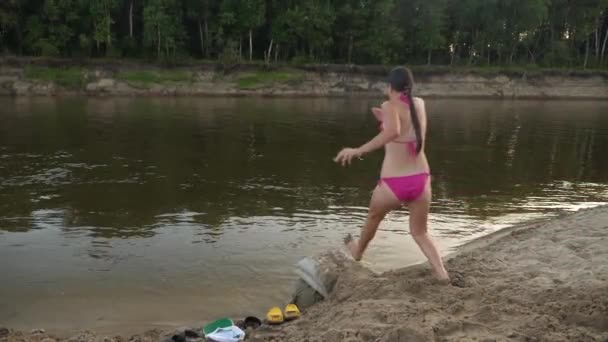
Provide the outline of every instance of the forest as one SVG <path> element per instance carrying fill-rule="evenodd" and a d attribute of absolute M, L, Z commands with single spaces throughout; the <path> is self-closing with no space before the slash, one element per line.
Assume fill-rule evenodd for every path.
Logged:
<path fill-rule="evenodd" d="M 0 53 L 5 56 L 35 56 L 77 58 L 107 58 L 145 60 L 230 61 L 264 63 L 407 64 L 415 65 L 514 66 L 550 68 L 573 68 L 606 69 L 608 65 L 608 0 L 0 0 Z"/>

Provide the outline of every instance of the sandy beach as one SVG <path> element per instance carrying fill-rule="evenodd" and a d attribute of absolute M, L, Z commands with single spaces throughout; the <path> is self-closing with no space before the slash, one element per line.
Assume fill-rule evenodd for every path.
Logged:
<path fill-rule="evenodd" d="M 597 207 L 547 221 L 540 221 L 506 229 L 467 244 L 449 258 L 447 264 L 454 279 L 454 286 L 443 286 L 434 282 L 426 264 L 376 275 L 364 267 L 344 258 L 344 273 L 340 276 L 330 299 L 311 308 L 297 321 L 277 327 L 262 327 L 248 338 L 253 341 L 295 341 L 299 342 L 370 341 L 392 342 L 407 341 L 608 341 L 608 207 Z M 40 331 L 23 333 L 5 330 L 0 331 L 0 341 L 143 341 L 166 340 L 173 333 L 156 331 L 133 337 L 101 337 L 89 332 L 65 339 L 50 337 Z"/>
<path fill-rule="evenodd" d="M 309 310 L 302 320 L 284 328 L 257 334 L 260 339 L 266 341 L 471 341 L 608 341 L 608 220 L 608 206 L 581 211 L 573 215 L 504 230 L 468 244 L 449 260 L 448 266 L 455 278 L 455 286 L 442 286 L 434 283 L 426 267 L 416 267 L 375 275 L 363 268 L 353 265 L 339 279 L 332 299 Z"/>

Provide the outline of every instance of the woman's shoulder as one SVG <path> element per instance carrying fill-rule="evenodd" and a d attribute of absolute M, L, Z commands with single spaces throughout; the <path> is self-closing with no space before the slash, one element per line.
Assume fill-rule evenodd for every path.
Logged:
<path fill-rule="evenodd" d="M 414 102 L 418 104 L 424 105 L 425 102 L 423 98 L 421 97 L 416 97 L 418 96 L 414 97 L 413 98 Z"/>
<path fill-rule="evenodd" d="M 419 97 L 413 97 L 414 105 L 416 105 L 417 109 L 421 109 L 423 112 L 425 109 L 425 102 L 423 98 Z"/>

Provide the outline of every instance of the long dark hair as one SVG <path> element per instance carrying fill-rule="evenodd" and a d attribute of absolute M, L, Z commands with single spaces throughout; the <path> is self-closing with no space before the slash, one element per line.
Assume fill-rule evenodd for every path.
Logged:
<path fill-rule="evenodd" d="M 390 71 L 388 78 L 388 82 L 393 90 L 401 93 L 406 96 L 409 101 L 409 105 L 411 121 L 413 126 L 416 140 L 416 152 L 420 153 L 423 143 L 423 137 L 422 137 L 420 120 L 417 114 L 416 108 L 414 104 L 412 92 L 414 85 L 414 79 L 410 70 L 405 67 L 397 67 Z"/>

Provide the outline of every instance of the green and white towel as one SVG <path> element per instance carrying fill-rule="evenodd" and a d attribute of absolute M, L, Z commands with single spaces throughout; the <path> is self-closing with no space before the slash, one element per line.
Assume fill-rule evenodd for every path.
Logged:
<path fill-rule="evenodd" d="M 234 325 L 233 321 L 227 318 L 223 318 L 211 323 L 203 327 L 203 334 L 207 340 L 211 340 L 217 342 L 236 342 L 243 341 L 245 337 L 245 333 L 241 329 Z"/>

